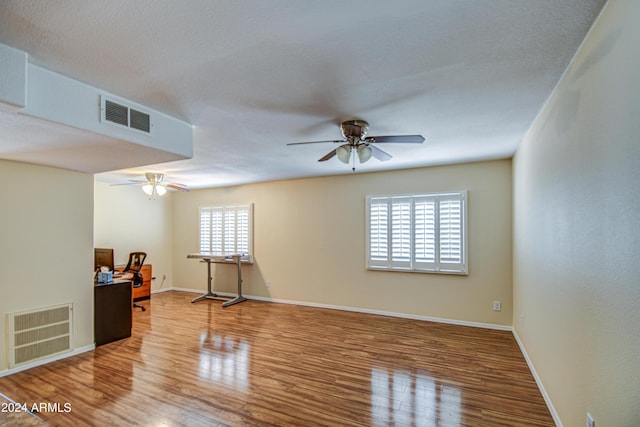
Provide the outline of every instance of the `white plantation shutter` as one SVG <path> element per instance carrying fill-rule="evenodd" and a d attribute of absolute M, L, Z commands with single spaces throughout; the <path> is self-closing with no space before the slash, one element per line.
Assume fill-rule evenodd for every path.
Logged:
<path fill-rule="evenodd" d="M 371 196 L 367 198 L 367 267 L 373 269 L 401 270 L 467 274 L 465 233 L 466 223 L 466 192 L 456 192 L 394 196 Z"/>
<path fill-rule="evenodd" d="M 227 253 L 242 253 L 251 255 L 252 247 L 252 205 L 242 205 L 238 206 L 200 207 L 200 252 L 210 252 L 222 254 Z"/>
<path fill-rule="evenodd" d="M 388 242 L 389 204 L 387 200 L 377 201 L 373 200 L 369 205 L 369 238 L 368 240 L 369 258 L 375 262 L 387 262 L 389 258 Z"/>
<path fill-rule="evenodd" d="M 411 260 L 411 198 L 399 198 L 397 199 L 392 199 L 391 206 L 391 257 L 392 265 L 399 267 L 409 267 Z"/>
<path fill-rule="evenodd" d="M 236 252 L 249 254 L 249 211 L 248 209 L 246 210 L 238 210 L 236 216 Z"/>
<path fill-rule="evenodd" d="M 200 208 L 200 237 L 199 252 L 205 252 L 210 251 L 211 243 L 211 218 L 212 214 L 210 210 Z"/>
<path fill-rule="evenodd" d="M 223 231 L 223 213 L 221 208 L 212 208 L 212 222 L 211 241 L 211 245 L 209 249 L 204 251 L 213 252 L 223 252 Z"/>
<path fill-rule="evenodd" d="M 236 232 L 236 213 L 234 207 L 229 207 L 224 209 L 224 223 L 223 242 L 224 240 L 223 248 L 223 252 L 235 252 Z"/>
<path fill-rule="evenodd" d="M 436 225 L 435 210 L 435 199 L 432 197 L 418 197 L 414 199 L 414 260 L 416 268 L 429 269 L 435 269 L 436 257 L 436 234 L 435 229 Z"/>
<path fill-rule="evenodd" d="M 441 200 L 439 205 L 440 233 L 440 263 L 460 263 L 462 255 L 462 236 L 461 213 L 461 200 Z"/>
<path fill-rule="evenodd" d="M 200 252 L 221 252 L 223 247 L 222 242 L 222 215 L 223 213 L 221 208 L 207 207 L 209 208 L 200 208 Z"/>

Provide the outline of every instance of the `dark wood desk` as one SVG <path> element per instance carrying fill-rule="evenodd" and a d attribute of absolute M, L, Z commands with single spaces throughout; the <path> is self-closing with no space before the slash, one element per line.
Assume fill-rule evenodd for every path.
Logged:
<path fill-rule="evenodd" d="M 132 282 L 129 280 L 116 280 L 108 284 L 94 283 L 94 330 L 96 347 L 98 346 L 131 336 L 132 322 Z"/>
<path fill-rule="evenodd" d="M 142 276 L 143 280 L 142 286 L 133 289 L 133 298 L 135 302 L 145 300 L 149 300 L 151 295 L 151 282 L 153 278 L 152 275 L 152 264 L 144 264 L 141 268 L 140 272 Z M 115 269 L 116 272 L 121 272 L 124 268 L 124 266 L 117 266 Z"/>

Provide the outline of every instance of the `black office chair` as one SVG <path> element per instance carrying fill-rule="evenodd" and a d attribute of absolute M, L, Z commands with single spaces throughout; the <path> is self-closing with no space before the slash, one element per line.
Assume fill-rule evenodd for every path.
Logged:
<path fill-rule="evenodd" d="M 143 278 L 141 273 L 141 269 L 143 265 L 146 258 L 146 252 L 131 252 L 129 255 L 129 259 L 127 264 L 122 273 L 131 272 L 133 275 L 133 288 L 140 288 L 143 284 Z M 139 305 L 134 302 L 133 304 L 133 308 L 141 308 L 142 312 L 147 309 L 143 306 Z"/>

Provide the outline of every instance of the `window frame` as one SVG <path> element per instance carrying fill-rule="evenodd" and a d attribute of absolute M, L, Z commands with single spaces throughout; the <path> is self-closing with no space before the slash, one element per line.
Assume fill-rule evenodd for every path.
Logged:
<path fill-rule="evenodd" d="M 200 206 L 198 210 L 198 222 L 199 226 L 198 237 L 198 245 L 200 253 L 236 254 L 241 253 L 253 257 L 253 203 L 246 203 L 244 204 L 222 205 L 214 205 Z M 208 240 L 208 244 L 203 245 L 203 212 L 211 212 L 213 222 L 213 214 L 218 213 L 220 217 L 217 226 L 221 232 L 219 238 L 214 238 L 214 226 L 210 226 L 209 236 Z M 246 228 L 239 226 L 239 220 L 242 221 L 241 217 L 238 213 L 247 213 L 246 220 L 247 224 Z M 246 242 L 237 240 L 241 236 L 246 236 Z M 231 230 L 233 230 L 233 237 L 231 241 L 228 235 Z M 229 219 L 233 214 L 233 224 L 229 224 Z M 228 245 L 231 243 L 232 248 Z M 216 240 L 218 244 L 214 244 Z"/>
<path fill-rule="evenodd" d="M 366 197 L 366 269 L 376 271 L 391 271 L 463 275 L 468 275 L 468 197 L 467 190 L 456 191 L 386 195 L 370 195 Z M 459 227 L 459 247 L 454 245 L 454 255 L 457 249 L 460 255 L 455 259 L 444 260 L 443 253 L 446 243 L 442 234 L 447 231 L 440 222 L 446 217 L 454 218 L 453 226 L 448 227 L 456 244 L 455 234 Z M 426 220 L 417 224 L 416 205 L 420 203 L 421 215 L 418 219 Z M 454 201 L 453 212 L 445 213 L 447 202 Z M 433 242 L 423 236 L 429 233 L 428 227 L 433 235 Z M 431 260 L 426 260 L 427 254 L 433 252 Z M 420 243 L 416 246 L 416 237 L 422 237 Z M 454 221 L 459 207 L 459 221 Z M 432 218 L 428 217 L 428 209 L 432 210 Z M 424 218 L 433 219 L 431 223 Z M 422 227 L 418 232 L 416 227 Z M 386 214 L 380 212 L 386 210 Z M 385 210 L 380 207 L 386 206 Z"/>

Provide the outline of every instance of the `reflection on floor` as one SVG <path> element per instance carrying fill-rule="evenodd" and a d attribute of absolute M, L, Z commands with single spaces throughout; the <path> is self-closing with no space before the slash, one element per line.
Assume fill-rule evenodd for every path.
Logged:
<path fill-rule="evenodd" d="M 249 356 L 250 345 L 245 339 L 237 340 L 232 337 L 225 337 L 224 334 L 219 334 L 208 330 L 201 333 L 201 350 L 199 354 L 199 376 L 205 378 L 231 386 L 238 390 L 246 390 L 249 385 L 248 381 L 249 375 Z"/>
<path fill-rule="evenodd" d="M 381 369 L 373 369 L 371 373 L 371 381 L 372 393 L 371 397 L 372 417 L 378 425 L 396 425 L 411 422 L 411 425 L 420 426 L 426 426 L 446 425 L 457 426 L 461 425 L 461 391 L 456 387 L 448 385 L 437 385 L 434 379 L 424 374 L 414 374 L 404 371 L 389 372 Z M 399 402 L 396 406 L 394 402 Z"/>

